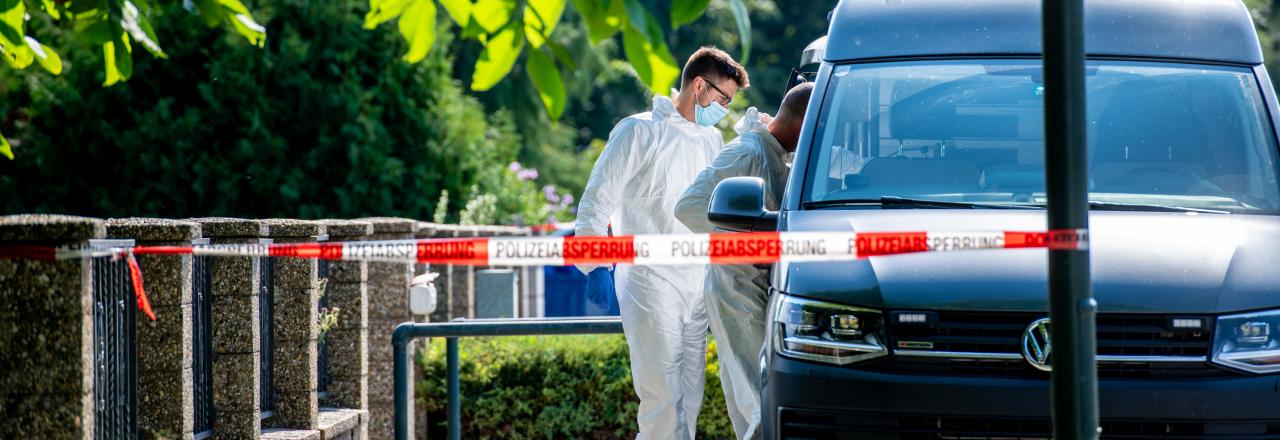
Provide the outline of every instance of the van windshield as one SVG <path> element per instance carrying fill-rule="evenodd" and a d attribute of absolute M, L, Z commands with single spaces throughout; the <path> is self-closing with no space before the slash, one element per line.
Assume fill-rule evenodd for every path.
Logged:
<path fill-rule="evenodd" d="M 950 60 L 835 66 L 816 126 L 803 197 L 807 205 L 869 202 L 887 199 L 969 203 L 979 206 L 1037 207 L 1045 203 L 1043 81 L 1039 60 Z M 1212 210 L 1237 213 L 1274 214 L 1280 211 L 1280 186 L 1277 182 L 1277 150 L 1268 115 L 1252 71 L 1246 68 L 1124 61 L 1090 61 L 1087 66 L 1087 91 L 1089 199 L 1098 206 L 1142 206 Z"/>

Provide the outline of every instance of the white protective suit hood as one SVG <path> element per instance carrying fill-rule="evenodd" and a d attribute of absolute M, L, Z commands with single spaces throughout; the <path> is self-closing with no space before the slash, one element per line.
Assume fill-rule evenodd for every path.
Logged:
<path fill-rule="evenodd" d="M 639 439 L 693 439 L 703 394 L 707 322 L 702 292 L 706 266 L 617 266 L 615 276 L 620 312 L 630 352 L 633 381 L 641 403 L 638 411 Z M 724 145 L 721 133 L 716 128 L 700 126 L 680 115 L 670 97 L 654 96 L 652 111 L 624 118 L 611 131 L 607 145 L 596 162 L 579 203 L 575 232 L 579 236 L 605 236 L 611 223 L 613 235 L 654 234 L 686 234 L 690 232 L 674 215 L 676 202 L 700 170 L 708 166 Z M 578 266 L 585 274 L 597 266 Z"/>

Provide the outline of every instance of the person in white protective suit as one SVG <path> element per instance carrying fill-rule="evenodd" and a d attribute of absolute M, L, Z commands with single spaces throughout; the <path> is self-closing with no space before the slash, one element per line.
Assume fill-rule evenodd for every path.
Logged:
<path fill-rule="evenodd" d="M 733 428 L 739 439 L 761 439 L 761 384 L 760 355 L 764 344 L 769 275 L 767 270 L 751 265 L 712 265 L 705 280 L 705 299 L 720 361 L 721 382 Z M 777 211 L 790 170 L 790 155 L 794 153 L 813 84 L 805 83 L 792 88 L 785 96 L 777 114 L 767 125 L 758 120 L 755 108 L 751 108 L 736 126 L 740 136 L 729 143 L 709 167 L 701 171 L 676 205 L 676 217 L 694 233 L 710 233 L 716 229 L 708 220 L 707 211 L 712 192 L 719 182 L 729 177 L 750 176 L 763 178 L 765 185 L 765 204 L 768 209 Z"/>
<path fill-rule="evenodd" d="M 652 111 L 626 117 L 613 128 L 606 146 L 596 162 L 579 204 L 575 229 L 576 236 L 604 236 L 610 223 L 616 235 L 690 233 L 673 215 L 677 199 L 701 169 L 707 166 L 723 147 L 723 135 L 713 126 L 727 114 L 726 108 L 738 90 L 749 86 L 746 70 L 720 49 L 705 47 L 695 52 L 683 67 L 680 91 L 672 98 L 654 96 Z M 634 387 L 640 401 L 638 412 L 639 439 L 694 439 L 703 396 L 707 321 L 702 289 L 706 266 L 619 266 L 615 276 L 621 319 L 629 348 Z M 607 275 L 606 267 L 579 265 L 589 277 Z"/>

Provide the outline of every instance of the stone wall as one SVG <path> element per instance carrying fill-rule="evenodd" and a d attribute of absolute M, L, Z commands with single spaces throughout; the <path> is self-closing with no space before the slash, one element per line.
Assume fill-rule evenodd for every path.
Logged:
<path fill-rule="evenodd" d="M 27 259 L 0 259 L 0 320 L 0 379 L 0 412 L 7 420 L 0 424 L 0 438 L 61 439 L 92 439 L 95 422 L 93 408 L 93 352 L 92 273 L 90 259 L 47 261 Z M 105 229 L 102 220 L 67 216 L 39 215 L 0 216 L 0 242 L 17 245 L 85 246 L 88 240 L 105 237 Z"/>
<path fill-rule="evenodd" d="M 141 438 L 192 439 L 194 429 L 193 382 L 192 256 L 142 255 L 136 257 L 143 275 L 145 289 L 157 321 L 141 320 L 137 327 L 138 430 Z M 192 222 L 143 218 L 109 220 L 106 224 L 108 238 L 133 239 L 137 245 L 149 246 L 188 245 L 201 236 L 200 224 Z"/>
<path fill-rule="evenodd" d="M 220 257 L 212 260 L 213 294 L 212 318 L 214 355 L 213 372 L 213 401 L 216 416 L 212 427 L 218 439 L 259 439 L 261 434 L 261 331 L 259 293 L 261 272 L 258 257 Z M 257 243 L 267 232 L 265 225 L 253 220 L 222 218 L 200 218 L 191 220 L 201 225 L 202 235 L 210 239 L 212 244 Z"/>
<path fill-rule="evenodd" d="M 412 320 L 409 304 L 409 285 L 414 269 L 414 264 L 402 263 L 370 262 L 368 266 L 368 356 L 369 435 L 375 439 L 393 438 L 394 431 L 393 362 L 391 336 L 396 325 Z M 417 221 L 394 218 L 368 218 L 359 220 L 371 222 L 374 234 L 368 236 L 368 240 L 393 240 L 414 238 Z M 409 415 L 413 427 L 413 415 L 412 410 Z M 413 353 L 412 345 L 409 353 Z"/>
<path fill-rule="evenodd" d="M 359 420 L 350 430 L 352 438 L 361 439 L 368 438 L 368 375 L 369 371 L 368 314 L 368 295 L 367 291 L 368 263 L 361 261 L 329 261 L 326 285 L 329 307 L 340 309 L 337 326 L 329 331 L 326 336 L 330 382 L 327 395 L 321 400 L 320 426 L 327 432 L 341 432 L 344 423 L 339 415 L 345 410 L 333 410 L 328 408 L 344 408 L 358 411 Z M 362 240 L 374 232 L 371 222 L 336 220 L 323 220 L 327 230 L 328 240 L 337 242 Z"/>
<path fill-rule="evenodd" d="M 416 266 L 410 263 L 327 261 L 325 280 L 328 306 L 341 309 L 337 323 L 326 335 L 330 383 L 323 397 L 319 394 L 319 262 L 307 258 L 208 257 L 210 308 L 195 307 L 194 260 L 190 255 L 138 255 L 137 259 L 157 321 L 139 318 L 135 334 L 137 393 L 137 438 L 193 439 L 195 431 L 196 373 L 196 310 L 209 310 L 211 365 L 212 434 L 215 439 L 381 439 L 393 437 L 394 404 L 391 334 L 397 324 L 413 320 L 409 306 L 409 283 Z M 0 328 L 0 405 L 10 423 L 0 424 L 0 438 L 95 438 L 94 313 L 94 264 L 109 261 L 120 269 L 124 263 L 105 254 L 95 258 L 52 260 L 0 258 Z M 278 219 L 197 218 L 186 221 L 141 218 L 102 220 L 62 216 L 0 216 L 0 245 L 85 246 L 91 238 L 126 239 L 143 246 L 187 246 L 195 241 L 212 244 L 306 243 L 318 241 L 394 240 L 415 238 L 529 235 L 526 228 L 442 226 L 396 218 L 309 221 Z M 474 315 L 474 267 L 421 267 L 441 274 L 437 310 L 429 319 L 438 321 Z M 530 297 L 531 270 L 521 270 L 522 299 Z M 408 414 L 420 437 L 425 435 L 425 415 Z M 263 392 L 275 395 L 271 416 L 264 419 Z M 519 313 L 526 317 L 536 309 L 522 300 Z M 272 286 L 272 302 L 262 303 L 266 285 Z M 274 357 L 273 369 L 262 370 L 267 355 Z M 134 303 L 116 303 L 132 315 Z M 271 322 L 260 321 L 268 310 Z M 266 261 L 273 270 L 264 273 Z"/>
<path fill-rule="evenodd" d="M 326 285 L 329 307 L 340 308 L 338 323 L 326 336 L 328 346 L 330 383 L 328 394 L 320 403 L 326 406 L 346 408 L 366 408 L 368 400 L 367 380 L 368 376 L 368 300 L 367 295 L 368 263 L 361 261 L 329 261 Z M 330 241 L 351 241 L 362 240 L 373 232 L 373 225 L 368 222 L 337 220 L 324 220 Z"/>
<path fill-rule="evenodd" d="M 312 258 L 278 257 L 274 263 L 273 317 L 274 321 L 274 387 L 277 395 L 273 416 L 266 421 L 270 427 L 312 430 L 318 426 L 317 367 L 318 309 L 318 260 Z M 318 236 L 325 234 L 325 225 L 315 222 L 299 220 L 272 219 L 260 221 L 267 227 L 265 236 L 280 244 L 315 243 Z"/>

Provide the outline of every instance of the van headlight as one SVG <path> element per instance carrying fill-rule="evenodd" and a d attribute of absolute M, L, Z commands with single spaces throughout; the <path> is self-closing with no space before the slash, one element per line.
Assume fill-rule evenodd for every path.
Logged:
<path fill-rule="evenodd" d="M 1254 373 L 1273 373 L 1280 372 L 1280 310 L 1218 317 L 1215 333 L 1212 362 L 1232 368 Z"/>
<path fill-rule="evenodd" d="M 776 292 L 770 308 L 773 312 L 772 344 L 776 352 L 783 356 L 838 365 L 843 365 L 884 356 L 888 353 L 883 344 L 883 319 L 881 311 L 800 298 Z"/>

